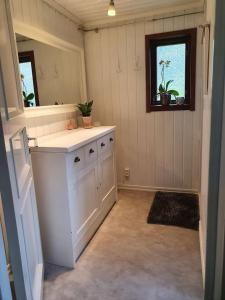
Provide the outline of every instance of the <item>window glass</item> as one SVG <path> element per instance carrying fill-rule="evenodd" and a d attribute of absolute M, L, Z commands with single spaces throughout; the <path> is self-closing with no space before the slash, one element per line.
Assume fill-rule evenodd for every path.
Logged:
<path fill-rule="evenodd" d="M 31 93 L 33 93 L 35 96 L 34 87 L 32 71 L 32 67 L 31 62 L 24 62 L 19 64 L 20 68 L 20 72 L 22 77 L 22 91 L 23 91 L 28 95 Z M 36 106 L 36 100 L 34 95 L 34 98 L 31 100 L 30 101 L 32 104 L 32 106 Z"/>
<path fill-rule="evenodd" d="M 165 87 L 168 82 L 171 81 L 168 87 L 169 90 L 174 90 L 178 92 L 180 97 L 185 97 L 185 63 L 186 43 L 181 43 L 183 44 L 179 44 L 167 45 L 157 46 L 156 51 L 157 76 L 157 85 L 156 89 L 158 94 L 160 84 L 161 84 Z M 161 96 L 157 95 L 156 99 L 160 102 L 160 97 Z M 175 100 L 175 96 L 172 94 L 171 100 Z"/>

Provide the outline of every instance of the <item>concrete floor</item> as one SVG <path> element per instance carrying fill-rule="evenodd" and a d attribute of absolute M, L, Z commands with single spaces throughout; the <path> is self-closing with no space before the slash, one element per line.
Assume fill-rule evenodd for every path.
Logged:
<path fill-rule="evenodd" d="M 146 192 L 122 191 L 119 194 L 119 200 L 78 261 L 76 269 L 72 270 L 50 265 L 46 269 L 44 292 L 44 300 L 51 300 L 155 300 L 195 300 L 203 298 L 198 232 L 192 230 L 169 226 L 151 225 L 145 223 L 154 194 Z"/>

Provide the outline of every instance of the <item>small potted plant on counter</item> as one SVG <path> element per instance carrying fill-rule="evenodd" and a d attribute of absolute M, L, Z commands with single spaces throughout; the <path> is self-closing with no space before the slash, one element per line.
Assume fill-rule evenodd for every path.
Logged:
<path fill-rule="evenodd" d="M 84 103 L 79 103 L 77 106 L 80 112 L 81 112 L 83 123 L 84 128 L 89 129 L 87 128 L 91 128 L 93 127 L 92 124 L 92 120 L 91 113 L 92 109 L 93 101 L 88 101 Z"/>
<path fill-rule="evenodd" d="M 157 95 L 160 95 L 160 100 L 162 105 L 169 105 L 171 100 L 171 95 L 176 96 L 174 97 L 179 96 L 179 92 L 175 90 L 171 89 L 169 89 L 170 86 L 173 81 L 174 80 L 165 81 L 165 68 L 169 68 L 170 62 L 172 61 L 166 60 L 167 61 L 161 60 L 159 63 L 162 68 L 161 71 L 161 76 L 162 80 L 159 86 Z"/>

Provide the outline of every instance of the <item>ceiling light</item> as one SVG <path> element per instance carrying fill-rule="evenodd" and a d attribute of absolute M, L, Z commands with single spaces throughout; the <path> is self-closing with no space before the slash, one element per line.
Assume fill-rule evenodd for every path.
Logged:
<path fill-rule="evenodd" d="M 115 6 L 114 1 L 115 0 L 110 0 L 108 11 L 108 16 L 115 16 L 116 14 Z"/>

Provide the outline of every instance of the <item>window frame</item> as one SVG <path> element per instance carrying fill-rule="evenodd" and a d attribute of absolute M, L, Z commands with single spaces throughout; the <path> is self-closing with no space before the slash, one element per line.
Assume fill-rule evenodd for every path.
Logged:
<path fill-rule="evenodd" d="M 23 52 L 19 52 L 18 55 L 19 59 L 19 63 L 21 63 L 30 62 L 31 64 L 32 73 L 33 81 L 34 90 L 36 106 L 40 106 L 39 99 L 38 90 L 36 74 L 35 61 L 34 55 L 34 51 L 25 51 Z"/>
<path fill-rule="evenodd" d="M 195 105 L 196 63 L 196 52 L 197 28 L 155 34 L 147 35 L 145 37 L 146 70 L 146 112 L 159 111 L 189 110 L 194 111 L 195 109 Z M 185 73 L 185 103 L 183 104 L 170 103 L 169 105 L 164 105 L 157 103 L 153 100 L 157 92 L 157 63 L 156 50 L 158 46 L 180 44 L 185 42 L 186 48 Z"/>

